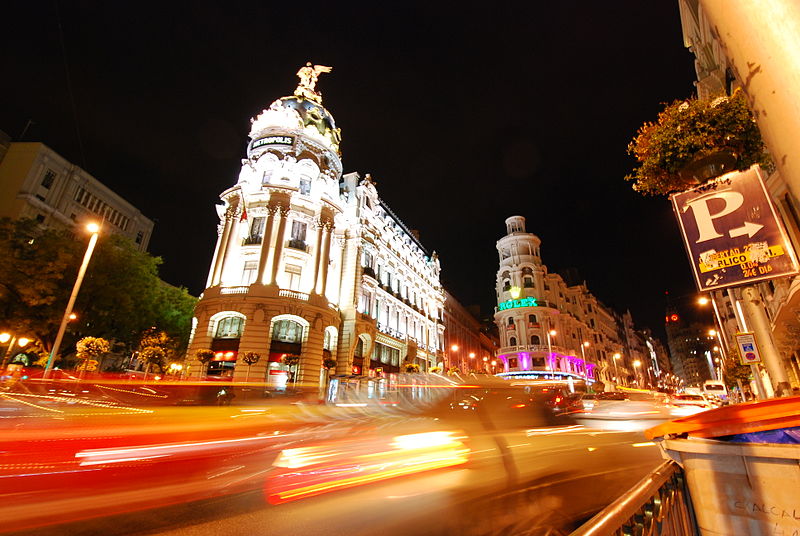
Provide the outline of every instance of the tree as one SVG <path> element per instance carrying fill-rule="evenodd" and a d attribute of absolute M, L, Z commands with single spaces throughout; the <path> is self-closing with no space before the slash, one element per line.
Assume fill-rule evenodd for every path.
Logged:
<path fill-rule="evenodd" d="M 207 373 L 206 372 L 205 368 L 209 362 L 213 359 L 214 355 L 213 351 L 209 349 L 199 349 L 195 351 L 195 357 L 204 367 L 203 374 Z"/>
<path fill-rule="evenodd" d="M 76 356 L 80 361 L 78 368 L 80 370 L 85 370 L 89 371 L 98 369 L 103 356 L 109 352 L 110 348 L 110 343 L 106 339 L 93 337 L 84 337 L 77 342 L 76 347 Z"/>
<path fill-rule="evenodd" d="M 166 359 L 166 353 L 162 348 L 155 346 L 148 346 L 141 349 L 139 353 L 139 358 L 147 364 L 145 375 L 148 373 L 152 365 L 158 366 L 159 370 L 163 372 Z"/>
<path fill-rule="evenodd" d="M 259 361 L 261 357 L 259 353 L 253 352 L 245 352 L 242 356 L 242 361 L 248 366 L 245 381 L 249 380 L 250 367 L 255 364 Z"/>
<path fill-rule="evenodd" d="M 178 341 L 175 346 L 176 351 L 185 350 L 190 330 L 192 314 L 196 300 L 183 289 L 169 286 L 157 277 L 161 259 L 140 251 L 128 238 L 114 234 L 101 234 L 74 308 L 78 318 L 69 324 L 62 347 L 64 354 L 81 338 L 87 336 L 102 337 L 130 351 L 135 348 L 143 331 L 156 325 Z M 45 352 L 51 351 L 86 245 L 84 240 L 75 240 L 69 232 L 42 228 L 33 220 L 0 219 L 0 253 L 5 262 L 0 263 L 0 314 L 9 329 L 35 337 Z"/>
<path fill-rule="evenodd" d="M 178 341 L 174 338 L 169 336 L 165 331 L 152 327 L 142 334 L 139 344 L 139 357 L 146 362 L 149 366 L 155 364 L 163 371 L 168 361 L 176 361 L 179 356 L 177 352 Z"/>

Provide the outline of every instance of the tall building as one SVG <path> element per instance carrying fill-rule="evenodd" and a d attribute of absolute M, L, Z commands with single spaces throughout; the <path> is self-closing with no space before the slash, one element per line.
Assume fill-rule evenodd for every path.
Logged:
<path fill-rule="evenodd" d="M 498 367 L 495 358 L 498 346 L 493 333 L 483 327 L 481 322 L 449 292 L 445 292 L 444 315 L 443 319 L 445 328 L 443 349 L 445 366 L 450 369 L 457 369 L 466 372 L 474 371 L 485 372 L 490 372 Z"/>
<path fill-rule="evenodd" d="M 252 120 L 249 146 L 236 184 L 222 191 L 216 244 L 206 288 L 196 308 L 195 325 L 189 352 L 190 360 L 198 349 L 211 349 L 215 354 L 208 370 L 213 374 L 267 381 L 279 388 L 290 378 L 307 386 L 325 384 L 328 365 L 338 374 L 381 375 L 401 370 L 403 363 L 417 363 L 423 370 L 442 364 L 444 291 L 439 280 L 440 266 L 437 254 L 428 252 L 416 236 L 379 196 L 374 180 L 356 173 L 342 174 L 341 134 L 315 87 L 317 77 L 325 68 L 309 65 L 299 70 L 300 84 L 292 96 L 280 98 Z M 258 353 L 260 360 L 250 366 L 238 358 L 248 352 Z M 194 361 L 190 373 L 198 374 L 203 365 Z"/>
<path fill-rule="evenodd" d="M 146 217 L 135 207 L 80 167 L 69 162 L 53 150 L 42 143 L 26 142 L 5 142 L 0 138 L 0 217 L 36 219 L 42 225 L 53 228 L 70 228 L 88 221 L 102 222 L 104 230 L 128 236 L 142 252 L 146 250 L 153 231 L 154 222 Z"/>
<path fill-rule="evenodd" d="M 500 344 L 498 359 L 505 372 L 530 371 L 540 372 L 543 377 L 563 373 L 594 380 L 598 378 L 598 363 L 606 369 L 610 351 L 621 348 L 621 341 L 616 340 L 615 330 L 604 331 L 596 317 L 601 313 L 597 300 L 581 285 L 569 287 L 559 274 L 549 273 L 541 258 L 539 237 L 526 231 L 524 216 L 512 216 L 505 220 L 507 234 L 497 242 L 499 265 L 496 278 L 497 307 L 494 318 L 499 330 Z"/>

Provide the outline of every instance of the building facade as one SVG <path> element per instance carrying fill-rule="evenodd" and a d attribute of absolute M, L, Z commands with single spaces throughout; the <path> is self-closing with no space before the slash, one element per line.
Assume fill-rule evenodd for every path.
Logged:
<path fill-rule="evenodd" d="M 444 315 L 444 340 L 443 347 L 445 368 L 452 370 L 457 369 L 464 372 L 485 372 L 490 373 L 497 370 L 498 363 L 495 358 L 498 346 L 494 336 L 493 332 L 484 328 L 480 321 L 449 292 L 445 292 Z"/>
<path fill-rule="evenodd" d="M 703 9 L 702 4 L 692 0 L 680 0 L 679 4 L 684 43 L 695 56 L 696 85 L 698 97 L 706 99 L 731 93 L 739 87 L 747 94 L 746 79 L 748 73 L 738 73 L 726 56 L 723 48 Z M 758 293 L 756 306 L 761 307 L 769 320 L 772 340 L 779 353 L 780 366 L 785 374 L 785 378 L 792 387 L 800 387 L 800 277 L 795 276 L 776 279 L 756 285 Z M 743 297 L 740 289 L 734 288 L 729 292 L 717 291 L 713 293 L 718 323 L 723 333 L 722 342 L 726 355 L 732 355 L 734 333 L 742 329 L 741 322 L 752 324 L 741 310 Z M 767 178 L 766 184 L 796 252 L 800 246 L 800 206 L 797 199 L 792 195 L 784 178 L 776 171 Z M 773 385 L 764 385 L 769 393 L 782 378 L 772 378 Z M 762 367 L 758 366 L 761 375 L 766 374 Z M 753 326 L 743 326 L 749 329 Z"/>
<path fill-rule="evenodd" d="M 310 388 L 324 384 L 328 374 L 377 375 L 400 371 L 404 363 L 418 364 L 423 371 L 442 363 L 444 291 L 439 281 L 440 265 L 436 252 L 430 253 L 379 196 L 372 177 L 353 173 L 343 174 L 339 145 L 342 137 L 331 113 L 322 106 L 322 98 L 301 68 L 301 82 L 293 96 L 278 99 L 252 121 L 249 146 L 236 184 L 222 192 L 216 246 L 205 290 L 196 308 L 195 325 L 189 351 L 190 361 L 199 349 L 211 349 L 215 355 L 208 367 L 196 361 L 190 365 L 190 375 L 208 373 L 267 382 L 278 389 L 290 381 Z M 246 364 L 238 357 L 250 352 L 260 356 L 255 364 Z"/>
<path fill-rule="evenodd" d="M 129 237 L 141 251 L 146 251 L 153 231 L 154 223 L 135 207 L 80 167 L 71 163 L 42 143 L 30 142 L 11 142 L 5 145 L 5 151 L 0 151 L 0 217 L 36 219 L 42 225 L 52 228 L 71 228 L 91 221 L 102 223 L 103 230 Z"/>

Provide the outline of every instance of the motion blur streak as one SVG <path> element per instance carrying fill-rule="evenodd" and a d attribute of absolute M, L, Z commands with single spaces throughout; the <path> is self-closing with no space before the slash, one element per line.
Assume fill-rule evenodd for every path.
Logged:
<path fill-rule="evenodd" d="M 139 460 L 149 459 L 171 455 L 187 453 L 192 454 L 208 450 L 213 451 L 222 446 L 235 446 L 243 443 L 255 441 L 264 441 L 263 437 L 244 438 L 179 444 L 166 444 L 146 447 L 105 450 L 92 450 L 80 451 L 75 454 L 75 458 L 88 458 L 80 463 L 81 466 L 116 463 Z"/>
<path fill-rule="evenodd" d="M 284 450 L 273 465 L 290 470 L 271 477 L 267 485 L 268 499 L 271 504 L 279 504 L 325 493 L 433 470 L 465 464 L 468 460 L 468 450 L 462 441 L 463 437 L 450 431 L 437 431 L 424 433 L 394 436 L 389 445 L 389 450 L 353 454 L 351 442 L 343 442 L 337 445 Z M 306 472 L 293 470 L 307 468 Z"/>

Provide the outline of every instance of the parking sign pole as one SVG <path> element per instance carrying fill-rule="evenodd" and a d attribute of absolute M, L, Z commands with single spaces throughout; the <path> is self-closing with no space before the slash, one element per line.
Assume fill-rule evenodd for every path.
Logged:
<path fill-rule="evenodd" d="M 738 301 L 732 288 L 727 288 L 727 294 L 734 312 L 734 316 L 740 332 L 748 332 L 749 330 L 742 311 L 738 306 Z M 757 364 L 750 364 L 751 372 L 753 379 L 753 383 L 756 389 L 756 395 L 757 399 L 764 400 L 768 398 L 765 390 L 763 386 L 760 371 Z"/>
<path fill-rule="evenodd" d="M 779 353 L 775 347 L 772 337 L 768 319 L 764 310 L 760 293 L 757 289 L 750 285 L 741 289 L 744 307 L 762 354 L 764 363 L 776 397 L 787 396 L 791 394 L 791 387 Z"/>

